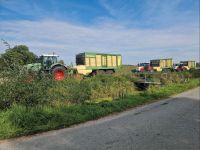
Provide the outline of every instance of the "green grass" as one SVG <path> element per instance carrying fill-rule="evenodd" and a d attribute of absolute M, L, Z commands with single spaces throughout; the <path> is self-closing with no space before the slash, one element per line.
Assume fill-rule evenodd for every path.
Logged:
<path fill-rule="evenodd" d="M 23 105 L 17 104 L 11 105 L 13 106 L 8 109 L 0 112 L 0 139 L 10 138 L 24 135 L 28 135 L 40 132 L 45 131 L 67 127 L 76 124 L 99 118 L 115 112 L 120 112 L 125 110 L 131 108 L 158 100 L 162 98 L 168 97 L 175 94 L 191 89 L 200 85 L 198 77 L 197 79 L 192 79 L 186 83 L 170 84 L 159 88 L 152 87 L 147 91 L 128 96 L 122 99 L 104 102 L 78 104 L 51 106 L 46 105 L 27 107 Z"/>

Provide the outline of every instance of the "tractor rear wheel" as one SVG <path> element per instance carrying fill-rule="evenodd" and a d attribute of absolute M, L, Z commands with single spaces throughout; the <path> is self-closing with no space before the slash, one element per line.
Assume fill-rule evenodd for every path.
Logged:
<path fill-rule="evenodd" d="M 65 79 L 67 75 L 66 74 L 66 68 L 61 66 L 53 68 L 52 72 L 53 76 L 53 78 L 57 80 L 61 80 Z"/>

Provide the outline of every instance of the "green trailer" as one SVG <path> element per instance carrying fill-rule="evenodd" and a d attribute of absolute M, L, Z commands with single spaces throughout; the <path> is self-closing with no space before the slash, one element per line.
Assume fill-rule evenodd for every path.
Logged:
<path fill-rule="evenodd" d="M 122 56 L 119 54 L 113 54 L 99 53 L 85 52 L 76 55 L 76 65 L 78 66 L 75 66 L 76 69 L 79 74 L 87 75 L 90 74 L 104 74 L 102 73 L 110 74 L 114 73 L 120 66 L 121 68 L 122 62 Z"/>

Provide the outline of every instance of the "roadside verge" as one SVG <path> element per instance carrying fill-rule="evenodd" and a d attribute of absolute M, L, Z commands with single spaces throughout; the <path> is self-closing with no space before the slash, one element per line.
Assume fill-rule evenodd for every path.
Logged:
<path fill-rule="evenodd" d="M 0 112 L 0 127 L 1 125 L 0 134 L 0 139 L 10 138 L 24 135 L 28 135 L 50 130 L 68 127 L 72 125 L 77 124 L 91 120 L 97 119 L 116 112 L 120 112 L 132 108 L 149 103 L 183 92 L 196 87 L 200 85 L 199 79 L 192 79 L 186 83 L 172 84 L 162 87 L 158 88 L 154 88 L 136 95 L 132 95 L 128 96 L 123 99 L 114 100 L 110 102 L 92 103 L 86 104 L 70 105 L 72 106 L 64 105 L 61 107 L 39 106 L 28 109 L 24 106 L 16 105 L 6 111 Z"/>

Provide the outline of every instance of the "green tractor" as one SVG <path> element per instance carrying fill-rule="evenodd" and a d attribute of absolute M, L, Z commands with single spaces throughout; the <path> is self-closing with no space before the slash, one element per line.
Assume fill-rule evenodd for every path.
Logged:
<path fill-rule="evenodd" d="M 37 72 L 42 71 L 47 72 L 45 73 L 50 73 L 53 77 L 54 79 L 58 80 L 62 80 L 66 78 L 67 76 L 67 72 L 68 68 L 65 65 L 58 62 L 58 57 L 60 56 L 56 55 L 52 54 L 53 55 L 41 55 L 38 59 L 37 63 L 30 64 L 26 65 L 26 68 L 29 70 Z"/>

